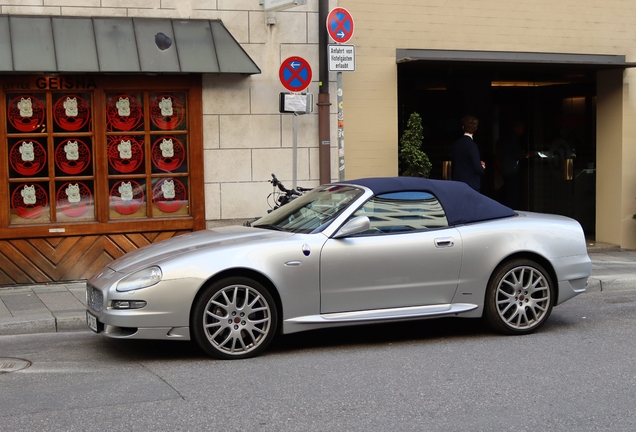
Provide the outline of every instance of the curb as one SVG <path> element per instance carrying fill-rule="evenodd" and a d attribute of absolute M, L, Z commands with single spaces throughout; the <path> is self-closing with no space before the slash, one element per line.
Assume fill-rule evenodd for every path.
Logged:
<path fill-rule="evenodd" d="M 27 315 L 19 317 L 5 318 L 0 319 L 0 336 L 29 334 L 79 331 L 88 330 L 85 320 L 84 312 L 82 310 L 81 314 L 76 312 L 60 314 L 56 317 L 52 315 L 45 317 L 41 315 Z"/>
<path fill-rule="evenodd" d="M 73 312 L 57 314 L 56 319 L 56 328 L 58 332 L 89 330 L 86 321 L 85 309 L 80 314 Z"/>
<path fill-rule="evenodd" d="M 27 315 L 27 316 L 7 318 L 0 320 L 0 335 L 13 335 L 39 333 L 53 333 L 57 331 L 55 319 L 52 315 L 48 318 L 41 315 L 35 315 L 31 316 Z"/>
<path fill-rule="evenodd" d="M 636 275 L 602 275 L 604 276 L 590 277 L 588 280 L 587 292 L 591 292 L 622 291 L 633 291 L 636 287 Z"/>

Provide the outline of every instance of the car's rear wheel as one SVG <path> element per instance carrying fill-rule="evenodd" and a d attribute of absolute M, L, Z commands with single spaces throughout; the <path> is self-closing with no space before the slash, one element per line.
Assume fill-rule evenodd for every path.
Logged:
<path fill-rule="evenodd" d="M 553 306 L 554 291 L 552 281 L 548 273 L 540 264 L 528 259 L 517 259 L 505 263 L 497 269 L 490 280 L 486 295 L 485 310 L 485 317 L 488 324 L 495 330 L 507 334 L 525 334 L 532 333 L 545 323 L 549 316 Z"/>
<path fill-rule="evenodd" d="M 197 299 L 194 306 L 191 327 L 194 339 L 204 351 L 215 358 L 224 359 L 239 359 L 252 357 L 261 353 L 273 339 L 277 325 L 277 312 L 275 303 L 272 297 L 265 287 L 252 279 L 241 277 L 231 277 L 217 282 L 207 287 Z"/>

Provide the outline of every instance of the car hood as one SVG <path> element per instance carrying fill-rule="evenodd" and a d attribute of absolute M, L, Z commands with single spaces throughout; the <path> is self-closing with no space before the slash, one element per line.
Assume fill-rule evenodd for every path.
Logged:
<path fill-rule="evenodd" d="M 141 248 L 125 255 L 108 264 L 109 268 L 117 272 L 126 272 L 158 264 L 167 259 L 172 259 L 180 255 L 210 248 L 220 248 L 242 246 L 274 238 L 281 238 L 295 235 L 291 233 L 239 226 L 232 226 L 192 232 Z"/>

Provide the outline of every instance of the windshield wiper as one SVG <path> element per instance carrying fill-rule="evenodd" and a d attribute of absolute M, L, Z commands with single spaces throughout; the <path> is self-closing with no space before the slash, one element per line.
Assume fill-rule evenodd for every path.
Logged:
<path fill-rule="evenodd" d="M 258 225 L 252 225 L 252 227 L 257 228 L 269 229 L 271 230 L 282 231 L 287 232 L 287 230 L 276 225 L 270 224 L 260 224 Z"/>

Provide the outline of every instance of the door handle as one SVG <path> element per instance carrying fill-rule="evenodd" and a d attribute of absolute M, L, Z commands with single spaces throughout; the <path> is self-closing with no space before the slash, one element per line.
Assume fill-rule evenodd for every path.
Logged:
<path fill-rule="evenodd" d="M 436 247 L 439 248 L 453 247 L 454 245 L 454 241 L 452 237 L 445 237 L 443 238 L 436 238 L 434 241 Z"/>

